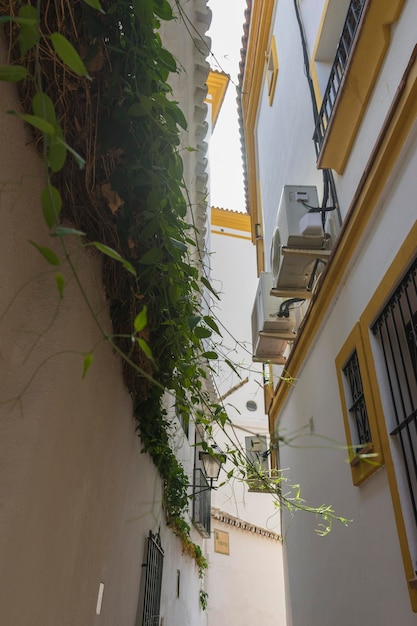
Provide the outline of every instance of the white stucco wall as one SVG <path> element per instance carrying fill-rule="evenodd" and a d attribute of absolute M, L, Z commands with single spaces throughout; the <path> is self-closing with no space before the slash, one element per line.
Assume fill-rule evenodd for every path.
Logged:
<path fill-rule="evenodd" d="M 213 314 L 220 320 L 223 337 L 223 351 L 231 361 L 241 366 L 240 374 L 242 378 L 248 377 L 249 381 L 226 398 L 223 403 L 233 424 L 224 430 L 216 427 L 213 432 L 214 440 L 224 451 L 228 447 L 245 446 L 245 436 L 268 434 L 267 418 L 264 413 L 262 366 L 252 362 L 251 327 L 250 317 L 258 283 L 256 271 L 255 252 L 248 232 L 224 228 L 222 234 L 215 233 L 221 229 L 213 225 L 211 238 L 212 244 L 211 267 L 212 284 L 222 297 L 220 303 L 214 302 Z M 261 535 L 229 525 L 212 518 L 212 537 L 206 541 L 210 564 L 206 584 L 209 595 L 208 625 L 223 626 L 237 623 L 247 626 L 257 621 L 267 624 L 286 625 L 283 573 L 282 548 L 281 543 Z M 234 466 L 229 458 L 218 481 L 227 481 L 216 491 L 212 492 L 212 506 L 246 522 L 280 534 L 280 514 L 269 494 L 249 492 L 246 484 L 238 479 L 226 480 L 226 473 Z M 218 375 L 215 379 L 221 396 L 241 381 L 228 367 L 219 363 Z M 230 533 L 230 555 L 215 553 L 213 533 L 216 528 Z M 253 413 L 245 407 L 248 400 L 256 401 L 257 410 Z"/>
<path fill-rule="evenodd" d="M 209 608 L 209 626 L 228 626 L 232 624 L 238 624 L 242 626 L 252 626 L 257 623 L 272 626 L 286 626 L 284 610 L 284 586 L 282 566 L 282 545 L 275 541 L 212 519 L 213 529 L 229 533 L 230 556 L 211 551 L 209 558 L 210 567 L 207 577 L 207 584 L 210 596 L 217 599 L 216 604 Z"/>

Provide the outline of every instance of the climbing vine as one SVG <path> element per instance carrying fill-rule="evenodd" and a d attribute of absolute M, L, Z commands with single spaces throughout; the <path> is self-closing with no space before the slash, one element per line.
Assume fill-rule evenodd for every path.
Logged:
<path fill-rule="evenodd" d="M 183 423 L 196 419 L 210 439 L 215 424 L 222 428 L 229 422 L 223 404 L 212 400 L 204 385 L 213 361 L 219 358 L 215 340 L 221 334 L 215 317 L 203 312 L 202 298 L 216 298 L 201 261 L 186 188 L 183 181 L 180 134 L 188 125 L 173 96 L 168 75 L 179 70 L 172 54 L 163 47 L 159 31 L 161 21 L 174 19 L 168 0 L 41 0 L 26 2 L 11 0 L 0 5 L 0 22 L 9 41 L 9 64 L 0 67 L 0 80 L 17 83 L 22 110 L 12 112 L 31 127 L 36 144 L 45 164 L 45 186 L 41 195 L 42 214 L 51 236 L 60 242 L 59 251 L 31 242 L 55 270 L 55 286 L 59 298 L 65 297 L 65 281 L 59 266 L 68 264 L 88 306 L 89 301 L 75 269 L 67 243 L 68 237 L 78 238 L 80 245 L 103 255 L 103 277 L 114 330 L 109 336 L 90 307 L 103 338 L 122 359 L 124 380 L 134 402 L 134 412 L 144 451 L 149 453 L 162 477 L 166 520 L 181 541 L 186 552 L 195 558 L 201 577 L 207 565 L 199 547 L 191 541 L 189 527 L 184 516 L 188 506 L 188 478 L 171 448 L 169 426 L 162 395 L 168 392 Z M 288 510 L 309 510 L 325 520 L 325 535 L 334 519 L 344 522 L 330 507 L 308 507 L 303 504 L 298 486 L 289 486 L 285 494 L 281 487 L 283 476 L 259 476 L 265 487 Z M 259 469 L 250 466 L 243 452 L 231 441 L 227 451 L 234 464 L 227 478 L 235 476 L 244 480 Z M 94 362 L 94 350 L 84 355 L 83 377 Z M 236 371 L 235 365 L 226 359 L 227 365 Z M 203 591 L 202 605 L 208 601 Z"/>

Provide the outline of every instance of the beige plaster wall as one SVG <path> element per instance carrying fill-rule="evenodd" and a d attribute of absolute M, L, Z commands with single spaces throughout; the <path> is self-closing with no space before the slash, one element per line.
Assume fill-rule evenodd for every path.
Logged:
<path fill-rule="evenodd" d="M 177 567 L 187 572 L 191 599 L 185 592 L 175 608 L 180 624 L 199 624 L 198 577 L 193 560 L 182 558 L 180 544 L 163 522 L 160 479 L 149 457 L 142 453 L 132 414 L 132 402 L 122 383 L 120 362 L 105 342 L 66 264 L 59 268 L 65 279 L 64 299 L 60 301 L 54 278 L 56 268 L 49 266 L 28 240 L 54 248 L 63 257 L 59 242 L 50 238 L 43 224 L 39 196 L 44 183 L 43 165 L 21 120 L 4 112 L 18 107 L 14 87 L 0 82 L 0 218 L 1 222 L 0 285 L 0 623 L 15 626 L 114 626 L 135 624 L 145 536 L 160 529 L 166 554 L 162 597 L 172 595 Z M 105 329 L 110 330 L 108 310 L 101 282 L 100 258 L 82 249 L 78 239 L 70 243 L 71 254 L 92 308 Z M 83 353 L 94 351 L 94 362 L 83 381 Z M 95 614 L 100 581 L 105 585 L 101 616 Z M 169 613 L 164 598 L 161 611 Z"/>

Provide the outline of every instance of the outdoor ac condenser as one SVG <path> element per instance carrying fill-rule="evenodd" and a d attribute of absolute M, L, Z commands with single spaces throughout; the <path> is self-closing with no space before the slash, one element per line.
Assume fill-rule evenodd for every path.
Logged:
<path fill-rule="evenodd" d="M 253 356 L 254 360 L 261 361 L 269 361 L 277 363 L 285 363 L 283 356 L 287 347 L 288 341 L 295 339 L 294 327 L 295 327 L 295 317 L 292 310 L 289 311 L 289 317 L 278 317 L 278 313 L 283 299 L 269 295 L 272 287 L 272 275 L 268 272 L 261 272 L 252 312 L 252 334 Z"/>
<path fill-rule="evenodd" d="M 292 289 L 304 289 L 308 285 L 315 263 L 314 257 L 301 254 L 297 255 L 296 250 L 312 250 L 326 248 L 328 239 L 323 230 L 320 212 L 310 212 L 311 207 L 317 208 L 319 206 L 317 188 L 313 186 L 291 186 L 287 185 L 283 187 L 279 205 L 276 225 L 272 238 L 270 260 L 273 284 L 274 288 Z M 282 254 L 282 247 L 295 252 L 286 256 Z"/>

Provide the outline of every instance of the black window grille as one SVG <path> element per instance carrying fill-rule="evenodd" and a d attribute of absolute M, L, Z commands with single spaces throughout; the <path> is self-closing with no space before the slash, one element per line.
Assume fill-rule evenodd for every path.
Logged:
<path fill-rule="evenodd" d="M 391 405 L 386 413 L 388 428 L 400 460 L 401 475 L 407 486 L 406 491 L 409 495 L 409 506 L 417 528 L 417 357 L 417 285 L 416 281 L 417 258 L 409 269 L 380 315 L 373 325 L 371 330 L 377 338 L 383 355 L 384 369 L 386 373 L 386 386 Z"/>
<path fill-rule="evenodd" d="M 203 471 L 198 468 L 194 468 L 193 495 L 193 523 L 203 537 L 210 537 L 211 497 L 210 487 Z"/>
<path fill-rule="evenodd" d="M 353 421 L 355 432 L 351 432 L 353 444 L 361 444 L 356 448 L 356 452 L 360 452 L 361 447 L 372 441 L 367 412 L 357 352 L 355 350 L 343 368 L 343 372 L 347 379 L 350 393 L 350 399 L 348 409 Z"/>
<path fill-rule="evenodd" d="M 332 114 L 341 83 L 343 78 L 363 10 L 366 0 L 351 0 L 337 49 L 333 65 L 330 72 L 329 78 L 318 117 L 313 137 L 316 148 L 316 154 L 318 155 L 321 149 L 330 118 Z"/>
<path fill-rule="evenodd" d="M 161 546 L 161 541 L 159 533 L 153 534 L 151 530 L 147 539 L 146 554 L 146 560 L 143 564 L 145 578 L 143 596 L 143 613 L 141 626 L 159 626 L 162 577 L 163 568 L 164 552 Z"/>

